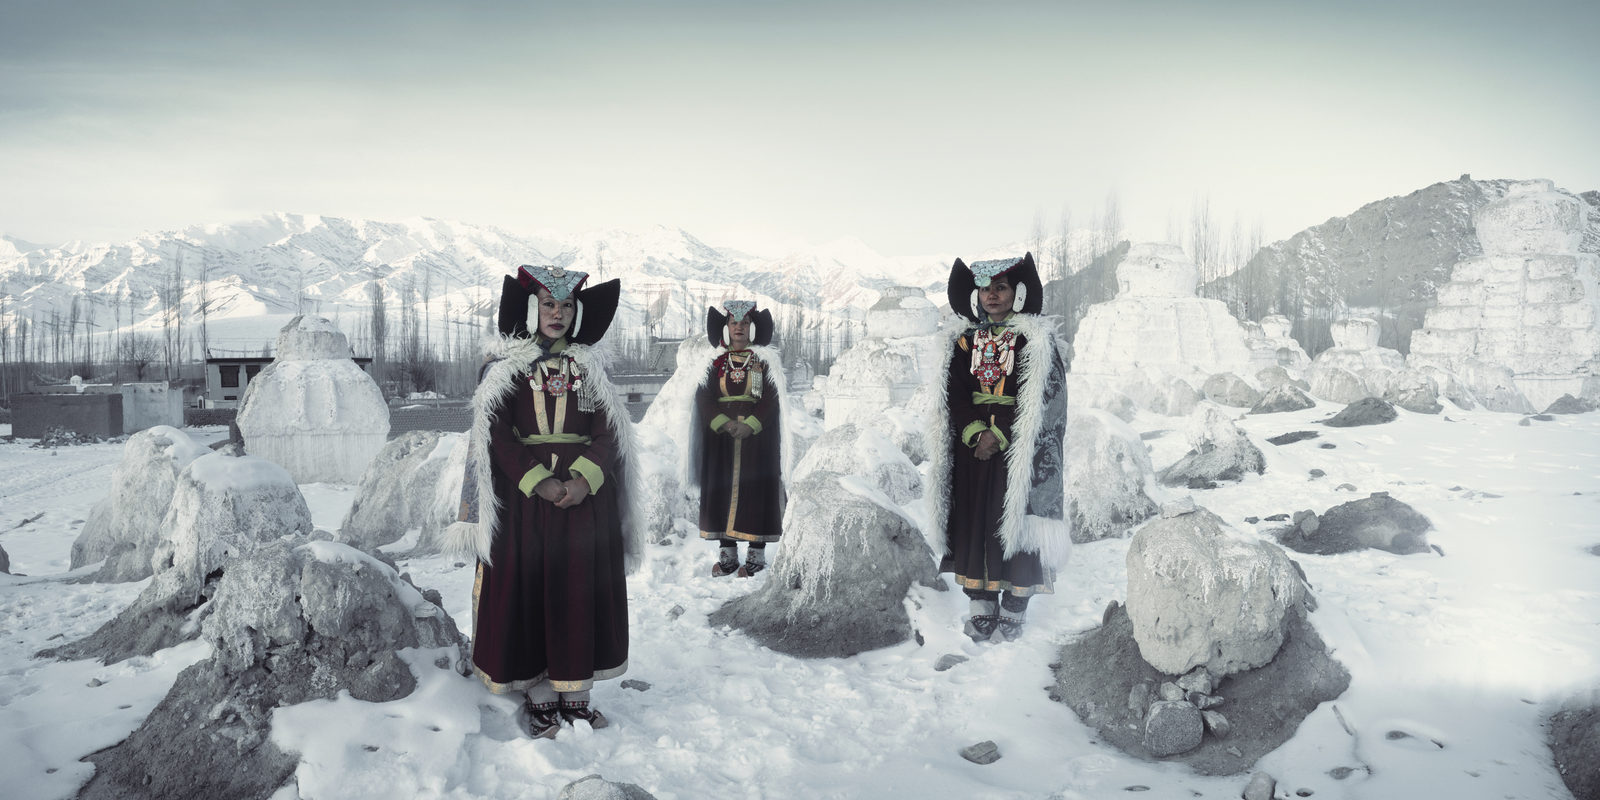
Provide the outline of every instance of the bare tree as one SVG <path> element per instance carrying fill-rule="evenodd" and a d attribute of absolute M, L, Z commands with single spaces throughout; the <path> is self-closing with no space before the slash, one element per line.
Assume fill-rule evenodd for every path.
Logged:
<path fill-rule="evenodd" d="M 135 381 L 143 380 L 146 372 L 163 356 L 163 345 L 150 335 L 137 333 L 125 338 L 126 351 L 124 359 L 128 367 L 133 370 Z"/>
<path fill-rule="evenodd" d="M 370 314 L 370 328 L 372 344 L 372 367 L 374 380 L 382 385 L 382 369 L 385 357 L 386 342 L 388 329 L 386 316 L 384 290 L 375 274 L 369 285 L 369 296 L 371 301 Z"/>

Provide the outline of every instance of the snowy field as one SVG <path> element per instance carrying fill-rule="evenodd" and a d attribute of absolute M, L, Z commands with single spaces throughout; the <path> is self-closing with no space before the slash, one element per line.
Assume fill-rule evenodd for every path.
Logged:
<path fill-rule="evenodd" d="M 652 560 L 630 582 L 633 679 L 649 687 L 600 683 L 594 700 L 613 722 L 608 730 L 566 729 L 553 741 L 528 741 L 512 723 L 513 700 L 489 696 L 476 681 L 433 667 L 430 653 L 414 658 L 419 688 L 403 700 L 378 705 L 342 698 L 281 709 L 274 715 L 273 741 L 302 754 L 296 780 L 279 798 L 554 798 L 562 786 L 591 773 L 639 785 L 660 798 L 1237 798 L 1249 775 L 1205 779 L 1178 765 L 1138 761 L 1103 744 L 1064 706 L 1045 696 L 1062 641 L 1097 624 L 1108 601 L 1125 599 L 1126 538 L 1078 546 L 1055 594 L 1035 601 L 1023 639 L 1004 645 L 973 645 L 958 632 L 967 603 L 959 591 L 914 593 L 911 611 L 925 643 L 912 642 L 842 660 L 801 661 L 765 650 L 739 634 L 708 627 L 707 615 L 752 582 L 708 577 L 712 546 L 697 540 L 652 549 Z M 1568 798 L 1543 739 L 1542 721 L 1555 701 L 1600 687 L 1600 426 L 1596 413 L 1522 425 L 1518 415 L 1455 410 L 1366 428 L 1334 429 L 1313 425 L 1338 408 L 1325 403 L 1309 411 L 1244 418 L 1240 425 L 1266 454 L 1267 474 L 1194 496 L 1245 535 L 1267 535 L 1243 519 L 1331 506 L 1381 490 L 1413 506 L 1435 523 L 1429 538 L 1444 554 L 1298 556 L 1321 604 L 1311 621 L 1353 676 L 1348 692 L 1308 716 L 1294 737 L 1256 766 L 1277 777 L 1279 798 Z M 108 444 L 41 450 L 0 442 L 0 539 L 15 575 L 0 578 L 0 795 L 17 800 L 72 797 L 91 772 L 79 758 L 123 739 L 159 701 L 182 668 L 206 656 L 207 644 L 192 643 L 114 665 L 34 660 L 33 652 L 89 634 L 131 602 L 145 584 L 74 584 L 69 551 L 92 505 L 104 496 L 122 447 Z M 469 626 L 471 573 L 466 565 L 438 557 L 400 562 L 419 586 L 439 589 L 456 623 Z M 335 530 L 355 496 L 351 485 L 303 485 L 317 526 Z M 1183 454 L 1182 420 L 1146 416 L 1133 424 L 1147 435 L 1158 470 Z M 961 759 L 960 748 L 993 739 L 1003 758 L 985 767 Z M 1303 428 L 1320 430 L 1320 438 L 1275 448 L 1265 437 Z M 944 672 L 934 662 L 953 652 L 970 659 Z M 190 429 L 201 442 L 223 438 L 222 429 Z"/>

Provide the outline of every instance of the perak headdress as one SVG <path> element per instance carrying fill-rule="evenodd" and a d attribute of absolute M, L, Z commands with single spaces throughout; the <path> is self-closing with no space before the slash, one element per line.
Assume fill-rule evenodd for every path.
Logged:
<path fill-rule="evenodd" d="M 575 320 L 567 338 L 576 344 L 594 344 L 604 336 L 614 318 L 620 298 L 620 280 L 614 279 L 583 289 L 588 273 L 554 266 L 521 265 L 516 276 L 504 277 L 498 320 L 500 334 L 524 339 L 532 335 L 526 326 L 530 301 L 541 287 L 559 302 L 572 297 L 576 306 Z"/>
<path fill-rule="evenodd" d="M 714 306 L 708 308 L 707 321 L 707 331 L 708 341 L 715 347 L 725 347 L 730 343 L 726 323 L 744 320 L 749 320 L 754 328 L 750 337 L 752 345 L 765 346 L 771 343 L 773 332 L 773 320 L 769 310 L 756 310 L 756 302 L 748 300 L 732 300 L 724 302 L 722 310 Z"/>
<path fill-rule="evenodd" d="M 977 288 L 988 286 L 994 279 L 1005 275 L 1015 290 L 1013 310 L 1020 313 L 1037 314 L 1042 310 L 1043 287 L 1031 253 L 1026 253 L 1021 257 L 979 261 L 967 266 L 959 257 L 953 264 L 948 283 L 948 298 L 953 311 L 975 322 L 983 320 L 983 310 L 977 300 Z"/>

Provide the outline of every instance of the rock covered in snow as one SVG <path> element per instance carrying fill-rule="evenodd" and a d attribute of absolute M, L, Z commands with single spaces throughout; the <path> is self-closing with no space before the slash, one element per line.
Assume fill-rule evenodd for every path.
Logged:
<path fill-rule="evenodd" d="M 1298 411 L 1314 407 L 1316 403 L 1292 383 L 1283 383 L 1267 391 L 1255 405 L 1251 407 L 1248 413 L 1254 415 Z"/>
<path fill-rule="evenodd" d="M 827 431 L 811 447 L 795 468 L 792 479 L 798 482 L 815 471 L 861 476 L 875 489 L 884 493 L 896 504 L 904 505 L 922 496 L 922 476 L 902 451 L 877 427 L 860 428 L 851 422 Z"/>
<path fill-rule="evenodd" d="M 99 581 L 118 582 L 141 580 L 154 573 L 153 558 L 165 534 L 161 524 L 173 497 L 178 474 L 193 461 L 212 452 L 177 428 L 157 426 L 136 433 L 124 443 L 122 458 L 112 473 L 110 493 L 93 507 L 81 533 L 72 545 L 70 566 L 75 569 L 103 559 L 105 563 L 90 579 Z"/>
<path fill-rule="evenodd" d="M 1361 375 L 1339 367 L 1327 366 L 1319 368 L 1314 367 L 1309 373 L 1310 392 L 1313 396 L 1330 402 L 1349 404 L 1372 395 Z"/>
<path fill-rule="evenodd" d="M 1353 427 L 1382 424 L 1394 421 L 1399 417 L 1393 406 L 1378 397 L 1366 397 L 1347 406 L 1332 417 L 1322 423 L 1331 427 Z"/>
<path fill-rule="evenodd" d="M 1381 491 L 1363 499 L 1338 505 L 1319 515 L 1309 513 L 1297 514 L 1293 525 L 1277 533 L 1280 544 L 1300 552 L 1315 554 L 1337 554 L 1368 548 L 1379 549 L 1402 555 L 1430 552 L 1426 534 L 1433 526 L 1429 520 L 1409 505 Z"/>
<path fill-rule="evenodd" d="M 411 530 L 418 530 L 418 538 L 436 538 L 456 517 L 462 473 L 446 474 L 454 453 L 460 449 L 458 463 L 465 464 L 466 434 L 434 431 L 410 431 L 388 442 L 369 464 L 338 532 L 338 540 L 368 552 L 401 540 Z M 451 482 L 456 488 L 455 498 L 439 491 L 441 481 Z"/>
<path fill-rule="evenodd" d="M 1123 392 L 1119 386 L 1128 386 L 1137 390 L 1139 383 L 1137 374 L 1132 386 L 1118 379 L 1104 376 L 1088 376 L 1069 373 L 1067 377 L 1068 392 L 1072 410 L 1093 409 L 1106 411 L 1125 421 L 1132 421 L 1138 412 L 1138 406 L 1132 397 Z"/>
<path fill-rule="evenodd" d="M 1543 413 L 1548 414 L 1579 414 L 1592 412 L 1600 409 L 1600 402 L 1586 398 L 1578 398 L 1568 394 L 1564 394 L 1548 406 Z"/>
<path fill-rule="evenodd" d="M 1247 540 L 1231 535 L 1217 516 L 1203 509 L 1190 514 L 1153 520 L 1135 533 L 1127 555 L 1128 587 L 1127 613 L 1133 624 L 1133 634 L 1144 660 L 1166 674 L 1184 674 L 1199 665 L 1218 677 L 1262 666 L 1272 660 L 1284 640 L 1286 616 L 1308 598 L 1303 578 L 1282 549 L 1268 542 Z"/>
<path fill-rule="evenodd" d="M 592 774 L 567 785 L 558 794 L 557 800 L 656 800 L 655 796 L 635 784 L 608 781 L 598 774 Z"/>
<path fill-rule="evenodd" d="M 358 483 L 370 459 L 384 446 L 389 429 L 388 409 L 375 382 L 353 362 L 343 334 L 326 319 L 297 315 L 279 334 L 276 359 L 249 383 L 236 420 L 250 453 L 282 465 L 300 483 L 321 482 Z"/>
<path fill-rule="evenodd" d="M 1202 386 L 1202 392 L 1207 399 L 1221 405 L 1243 408 L 1249 408 L 1260 400 L 1261 393 L 1237 375 L 1230 372 L 1211 375 Z"/>
<path fill-rule="evenodd" d="M 849 423 L 865 424 L 879 414 L 883 408 L 905 406 L 930 375 L 942 380 L 943 368 L 931 366 L 941 362 L 932 354 L 937 336 L 905 339 L 864 339 L 839 355 L 830 370 L 823 396 L 824 425 L 828 430 Z"/>
<path fill-rule="evenodd" d="M 895 502 L 860 477 L 817 470 L 792 484 L 783 523 L 784 543 L 767 572 L 769 576 L 753 593 L 733 599 L 711 614 L 711 625 L 729 625 L 776 651 L 803 658 L 842 657 L 903 642 L 913 635 L 904 600 L 913 582 L 939 588 L 934 557 L 914 522 L 902 513 Z"/>
<path fill-rule="evenodd" d="M 1164 486 L 1207 488 L 1220 481 L 1239 481 L 1248 473 L 1262 474 L 1265 468 L 1263 455 L 1227 415 L 1214 407 L 1207 406 L 1197 410 L 1189 419 L 1187 434 L 1191 449 L 1182 459 L 1160 472 L 1159 479 Z"/>
<path fill-rule="evenodd" d="M 1409 368 L 1394 372 L 1389 378 L 1380 396 L 1385 401 L 1415 413 L 1435 414 L 1443 410 L 1443 406 L 1438 402 L 1439 392 L 1433 378 L 1421 370 Z"/>
<path fill-rule="evenodd" d="M 1258 369 L 1274 368 L 1286 371 L 1298 376 L 1309 366 L 1311 359 L 1297 340 L 1291 336 L 1292 322 L 1284 315 L 1268 315 L 1258 322 L 1245 321 L 1240 323 L 1246 334 L 1246 343 L 1252 355 L 1252 366 Z"/>
<path fill-rule="evenodd" d="M 1073 542 L 1080 543 L 1121 536 L 1134 526 L 1153 515 L 1157 507 L 1148 492 L 1153 489 L 1154 473 L 1147 449 L 1136 431 L 1110 413 L 1090 409 L 1074 409 L 1068 419 L 1065 448 L 1067 513 Z"/>
<path fill-rule="evenodd" d="M 1152 367 L 1172 376 L 1203 380 L 1205 376 L 1220 372 L 1253 373 L 1251 353 L 1243 327 L 1229 313 L 1224 302 L 1195 296 L 1197 268 L 1175 245 L 1146 243 L 1134 245 L 1117 267 L 1119 293 L 1116 299 L 1091 306 L 1080 322 L 1073 344 L 1072 372 L 1080 374 L 1114 376 L 1134 369 Z"/>
<path fill-rule="evenodd" d="M 1580 199 L 1556 190 L 1548 179 L 1514 183 L 1503 198 L 1480 207 L 1473 218 L 1484 254 L 1457 263 L 1447 284 L 1438 289 L 1436 305 L 1426 313 L 1424 328 L 1413 333 L 1410 356 L 1414 363 L 1435 365 L 1458 373 L 1475 393 L 1490 375 L 1464 376 L 1468 362 L 1476 361 L 1479 374 L 1502 368 L 1512 373 L 1511 387 L 1490 379 L 1485 387 L 1496 397 L 1479 399 L 1490 409 L 1524 412 L 1547 405 L 1562 394 L 1580 394 L 1585 381 L 1600 374 L 1600 255 L 1582 251 L 1579 244 L 1587 223 L 1587 205 Z"/>
<path fill-rule="evenodd" d="M 460 634 L 433 591 L 424 594 L 382 562 L 344 545 L 293 538 L 276 540 L 236 562 L 217 583 L 215 597 L 201 626 L 213 655 L 183 671 L 160 704 L 125 741 L 90 756 L 96 767 L 80 798 L 152 797 L 267 797 L 291 779 L 299 759 L 279 749 L 270 737 L 274 710 L 318 699 L 331 700 L 342 694 L 377 704 L 410 695 L 416 684 L 413 669 L 448 669 L 459 656 Z"/>
<path fill-rule="evenodd" d="M 1600 694 L 1590 693 L 1587 698 L 1576 696 L 1563 701 L 1548 719 L 1544 729 L 1557 771 L 1574 798 L 1586 799 L 1600 797 L 1600 760 L 1594 756 L 1600 749 Z"/>
<path fill-rule="evenodd" d="M 3 547 L 0 547 L 0 573 L 10 574 L 9 566 L 10 566 L 8 554 L 5 551 Z"/>

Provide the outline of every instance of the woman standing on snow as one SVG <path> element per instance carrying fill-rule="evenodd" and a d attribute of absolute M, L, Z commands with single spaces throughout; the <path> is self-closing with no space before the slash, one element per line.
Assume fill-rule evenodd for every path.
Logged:
<path fill-rule="evenodd" d="M 1070 543 L 1064 512 L 1063 448 L 1066 419 L 1065 364 L 1055 345 L 1052 328 L 1041 317 L 1042 287 L 1031 253 L 1022 257 L 976 262 L 969 267 L 957 258 L 950 273 L 948 292 L 952 310 L 967 319 L 950 330 L 949 360 L 938 422 L 930 442 L 932 525 L 942 547 L 940 572 L 951 572 L 970 599 L 970 614 L 963 631 L 975 641 L 1014 640 L 1021 632 L 1024 613 L 1031 595 L 1053 592 L 1054 570 Z"/>
<path fill-rule="evenodd" d="M 627 469 L 633 431 L 622 400 L 609 382 L 593 345 L 604 335 L 616 311 L 620 288 L 617 279 L 584 289 L 587 274 L 558 268 L 523 266 L 504 281 L 499 314 L 500 337 L 491 343 L 490 356 L 474 398 L 469 462 L 461 520 L 448 531 L 453 549 L 476 556 L 472 668 L 492 693 L 525 693 L 518 721 L 530 737 L 553 738 L 563 722 L 585 721 L 595 728 L 606 726 L 606 718 L 589 704 L 592 682 L 624 674 L 628 657 L 628 625 L 625 574 L 636 566 L 642 551 L 637 515 L 628 506 Z"/>
<path fill-rule="evenodd" d="M 698 468 L 694 473 L 700 487 L 700 537 L 718 542 L 720 552 L 710 574 L 749 577 L 765 569 L 765 544 L 780 539 L 785 500 L 783 483 L 780 405 L 783 383 L 779 357 L 770 347 L 773 325 L 770 311 L 756 310 L 754 301 L 726 301 L 723 310 L 708 307 L 707 336 L 713 348 L 724 348 L 707 367 L 696 394 L 690 440 L 698 444 Z M 748 543 L 744 565 L 738 563 L 737 542 Z"/>

